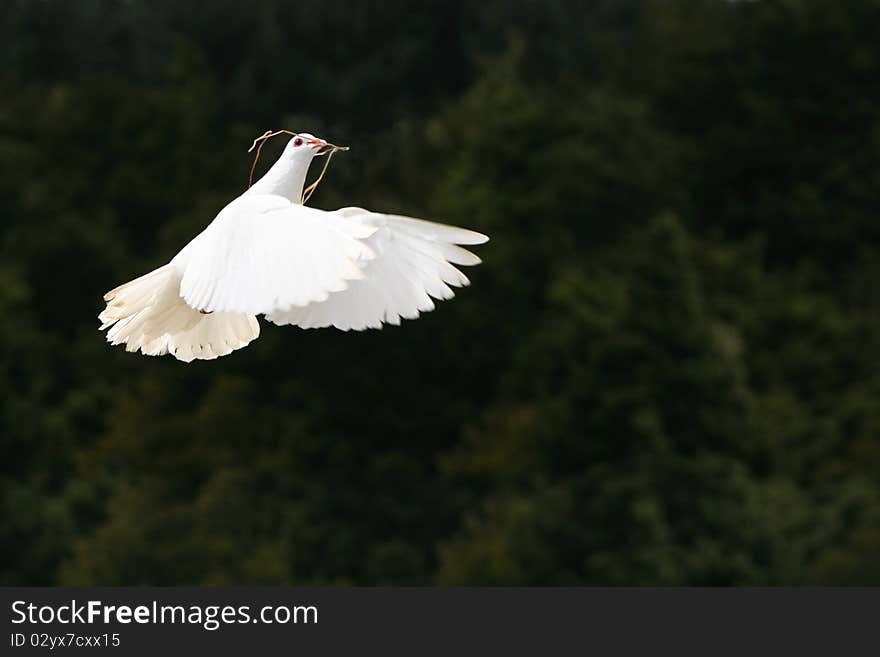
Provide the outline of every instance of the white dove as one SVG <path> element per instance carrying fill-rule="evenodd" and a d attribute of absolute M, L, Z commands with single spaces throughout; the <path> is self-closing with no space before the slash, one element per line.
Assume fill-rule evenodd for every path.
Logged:
<path fill-rule="evenodd" d="M 108 304 L 99 317 L 112 345 L 124 344 L 127 351 L 153 355 L 170 354 L 180 360 L 213 359 L 244 347 L 259 336 L 259 313 L 275 324 L 314 328 L 334 326 L 340 330 L 378 328 L 384 323 L 397 324 L 434 308 L 434 300 L 454 297 L 452 288 L 469 285 L 467 277 L 452 264 L 475 265 L 482 262 L 476 255 L 456 245 L 474 245 L 489 241 L 485 235 L 465 229 L 402 216 L 376 213 L 352 206 L 329 212 L 305 206 L 300 202 L 308 168 L 315 155 L 337 147 L 308 133 L 293 135 L 277 162 L 250 188 L 227 205 L 208 226 L 164 266 L 108 292 L 103 298 Z"/>

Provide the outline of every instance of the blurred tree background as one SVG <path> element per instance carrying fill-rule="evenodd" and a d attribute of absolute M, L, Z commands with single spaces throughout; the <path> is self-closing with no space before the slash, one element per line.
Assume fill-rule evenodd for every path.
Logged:
<path fill-rule="evenodd" d="M 878 0 L 603 0 L 368 2 L 325 1 L 6 0 L 0 20 L 0 191 L 4 206 L 0 268 L 0 584 L 547 584 L 880 584 L 880 53 Z M 97 330 L 103 292 L 167 261 L 246 185 L 251 139 L 279 126 L 313 132 L 354 148 L 336 158 L 314 202 L 325 209 L 354 204 L 466 225 L 491 235 L 470 287 L 416 322 L 362 334 L 280 328 L 264 322 L 258 342 L 219 361 L 190 363 L 134 356 L 107 345 Z"/>

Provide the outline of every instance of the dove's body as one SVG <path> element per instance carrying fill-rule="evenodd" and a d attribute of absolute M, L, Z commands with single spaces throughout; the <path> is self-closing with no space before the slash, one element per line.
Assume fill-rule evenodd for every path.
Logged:
<path fill-rule="evenodd" d="M 171 354 L 183 361 L 216 358 L 246 345 L 259 335 L 258 313 L 277 324 L 292 324 L 307 328 L 334 326 L 343 330 L 379 328 L 383 322 L 395 324 L 434 308 L 433 299 L 451 299 L 452 288 L 469 284 L 467 278 L 452 264 L 475 265 L 481 260 L 456 244 L 481 244 L 489 238 L 472 231 L 416 219 L 373 213 L 356 207 L 327 212 L 299 204 L 308 168 L 315 151 L 299 137 L 291 140 L 278 162 L 250 189 L 226 206 L 209 226 L 176 255 L 169 264 L 105 294 L 107 306 L 100 316 L 110 342 L 149 355 Z"/>

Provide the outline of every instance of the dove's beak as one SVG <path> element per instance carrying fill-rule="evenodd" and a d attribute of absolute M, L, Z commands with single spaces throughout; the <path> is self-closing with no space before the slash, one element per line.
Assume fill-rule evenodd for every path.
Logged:
<path fill-rule="evenodd" d="M 311 146 L 319 148 L 315 155 L 323 155 L 331 152 L 340 151 L 346 151 L 350 148 L 346 146 L 338 146 L 325 141 L 325 140 L 319 138 L 315 138 L 307 141 L 306 143 Z"/>

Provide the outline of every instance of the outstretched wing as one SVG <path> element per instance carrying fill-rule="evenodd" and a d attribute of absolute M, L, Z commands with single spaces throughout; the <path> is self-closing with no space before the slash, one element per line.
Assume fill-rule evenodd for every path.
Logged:
<path fill-rule="evenodd" d="M 487 242 L 489 237 L 473 231 L 412 218 L 374 213 L 358 208 L 344 208 L 333 213 L 343 220 L 356 223 L 373 232 L 365 241 L 373 257 L 359 260 L 357 264 L 364 272 L 364 277 L 350 282 L 345 290 L 333 292 L 325 300 L 268 314 L 266 319 L 279 325 L 294 324 L 306 329 L 333 326 L 343 330 L 380 328 L 382 323 L 399 324 L 401 318 L 412 319 L 434 308 L 434 299 L 448 299 L 454 296 L 452 288 L 469 285 L 469 279 L 453 265 L 475 265 L 481 262 L 478 256 L 456 245 L 472 245 Z"/>
<path fill-rule="evenodd" d="M 177 255 L 172 262 L 181 274 L 180 295 L 190 307 L 205 312 L 233 312 L 251 314 L 271 313 L 326 300 L 329 294 L 347 289 L 348 282 L 363 277 L 361 267 L 375 256 L 363 241 L 375 233 L 378 228 L 347 218 L 341 214 L 302 206 L 277 195 L 259 194 L 239 197 L 225 208 L 210 225 Z"/>

